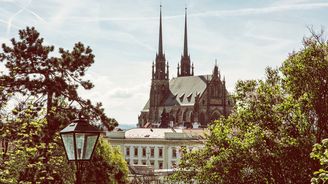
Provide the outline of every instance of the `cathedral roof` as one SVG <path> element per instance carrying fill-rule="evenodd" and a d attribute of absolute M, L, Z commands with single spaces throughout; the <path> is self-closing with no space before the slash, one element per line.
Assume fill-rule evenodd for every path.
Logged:
<path fill-rule="evenodd" d="M 206 81 L 210 81 L 212 79 L 212 75 L 202 75 L 198 76 L 187 76 L 172 78 L 169 82 L 170 93 L 163 103 L 162 106 L 171 106 L 178 105 L 183 106 L 194 105 L 196 95 L 202 95 L 206 88 Z M 143 109 L 143 111 L 147 111 L 149 108 L 149 99 L 148 101 Z"/>
<path fill-rule="evenodd" d="M 170 94 L 167 98 L 163 105 L 165 106 L 182 105 L 180 106 L 187 105 L 194 105 L 195 101 L 195 98 L 199 93 L 200 97 L 205 90 L 206 88 L 206 82 L 207 80 L 211 80 L 212 76 L 210 75 L 201 75 L 199 76 L 186 76 L 182 77 L 172 78 L 169 83 L 170 90 Z"/>

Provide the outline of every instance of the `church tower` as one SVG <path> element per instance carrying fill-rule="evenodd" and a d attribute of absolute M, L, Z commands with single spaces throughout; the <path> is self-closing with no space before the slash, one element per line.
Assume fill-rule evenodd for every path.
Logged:
<path fill-rule="evenodd" d="M 160 6 L 160 13 L 159 34 L 159 39 L 158 52 L 155 59 L 155 65 L 153 62 L 152 69 L 152 78 L 150 94 L 150 102 L 149 107 L 150 105 L 149 114 L 149 122 L 152 123 L 157 123 L 159 122 L 161 117 L 160 118 L 161 113 L 159 112 L 158 107 L 161 106 L 164 100 L 167 96 L 169 93 L 169 67 L 167 61 L 166 63 L 165 55 L 163 51 L 162 27 L 162 12 L 161 7 L 163 6 Z"/>
<path fill-rule="evenodd" d="M 180 66 L 178 64 L 178 77 L 183 76 L 193 76 L 194 74 L 194 68 L 193 63 L 191 67 L 190 56 L 188 53 L 188 49 L 187 32 L 187 8 L 185 8 L 185 21 L 184 38 L 184 44 L 183 53 L 181 57 Z M 192 68 L 192 72 L 191 70 Z"/>

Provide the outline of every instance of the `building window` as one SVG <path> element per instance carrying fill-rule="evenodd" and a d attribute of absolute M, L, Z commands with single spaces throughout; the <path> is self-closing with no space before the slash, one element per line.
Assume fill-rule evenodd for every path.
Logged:
<path fill-rule="evenodd" d="M 133 160 L 133 164 L 136 165 L 138 165 L 138 160 Z"/>
<path fill-rule="evenodd" d="M 159 169 L 163 169 L 163 162 L 160 161 L 159 164 Z"/>
<path fill-rule="evenodd" d="M 144 146 L 142 149 L 142 156 L 145 157 L 146 157 L 146 148 Z"/>
<path fill-rule="evenodd" d="M 134 149 L 134 156 L 138 156 L 138 148 L 136 146 Z"/>
<path fill-rule="evenodd" d="M 131 160 L 127 159 L 125 160 L 128 165 L 130 165 L 130 161 Z"/>
<path fill-rule="evenodd" d="M 163 157 L 163 148 L 159 148 L 159 156 L 160 158 Z"/>
<path fill-rule="evenodd" d="M 150 162 L 151 166 L 154 166 L 154 161 L 152 159 Z"/>
<path fill-rule="evenodd" d="M 172 158 L 176 158 L 177 156 L 177 152 L 176 148 L 172 148 Z"/>
<path fill-rule="evenodd" d="M 150 152 L 150 156 L 153 157 L 154 157 L 154 148 L 151 148 Z"/>
<path fill-rule="evenodd" d="M 145 160 L 143 160 L 142 163 L 142 165 L 147 165 Z"/>
<path fill-rule="evenodd" d="M 130 156 L 130 148 L 128 147 L 126 147 L 126 156 Z"/>

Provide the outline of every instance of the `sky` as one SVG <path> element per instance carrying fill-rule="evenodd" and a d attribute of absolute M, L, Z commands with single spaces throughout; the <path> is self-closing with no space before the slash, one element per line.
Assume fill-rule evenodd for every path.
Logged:
<path fill-rule="evenodd" d="M 91 80 L 96 86 L 90 91 L 78 91 L 81 96 L 103 104 L 107 115 L 114 118 L 122 125 L 135 126 L 138 120 L 138 116 L 149 97 L 151 78 L 151 66 L 156 54 L 158 43 L 159 8 L 162 3 L 163 27 L 163 41 L 166 58 L 170 66 L 170 78 L 176 77 L 177 65 L 180 61 L 183 47 L 184 11 L 186 6 L 188 13 L 188 44 L 191 60 L 195 66 L 195 75 L 211 74 L 216 60 L 220 70 L 221 76 L 225 76 L 228 90 L 232 93 L 237 80 L 264 79 L 264 70 L 267 66 L 274 67 L 279 67 L 292 51 L 301 50 L 303 37 L 309 35 L 308 27 L 312 27 L 316 30 L 324 29 L 327 36 L 328 0 L 233 0 L 229 1 L 219 0 L 88 0 L 0 0 L 0 43 L 10 43 L 10 39 L 18 36 L 18 30 L 30 26 L 34 26 L 45 40 L 45 44 L 54 45 L 57 52 L 59 47 L 71 50 L 74 44 L 79 41 L 91 47 L 95 56 L 95 64 L 87 71 L 86 78 Z"/>

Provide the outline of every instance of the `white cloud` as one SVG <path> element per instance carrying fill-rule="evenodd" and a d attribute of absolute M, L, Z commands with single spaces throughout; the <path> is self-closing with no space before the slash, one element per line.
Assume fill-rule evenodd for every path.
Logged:
<path fill-rule="evenodd" d="M 251 8 L 239 9 L 229 10 L 209 11 L 198 13 L 191 14 L 190 16 L 215 16 L 219 17 L 232 16 L 239 16 L 250 15 L 265 14 L 281 12 L 285 11 L 302 10 L 319 9 L 324 8 L 328 8 L 328 3 L 305 3 L 303 4 L 287 4 L 276 6 L 272 6 L 257 8 Z"/>

